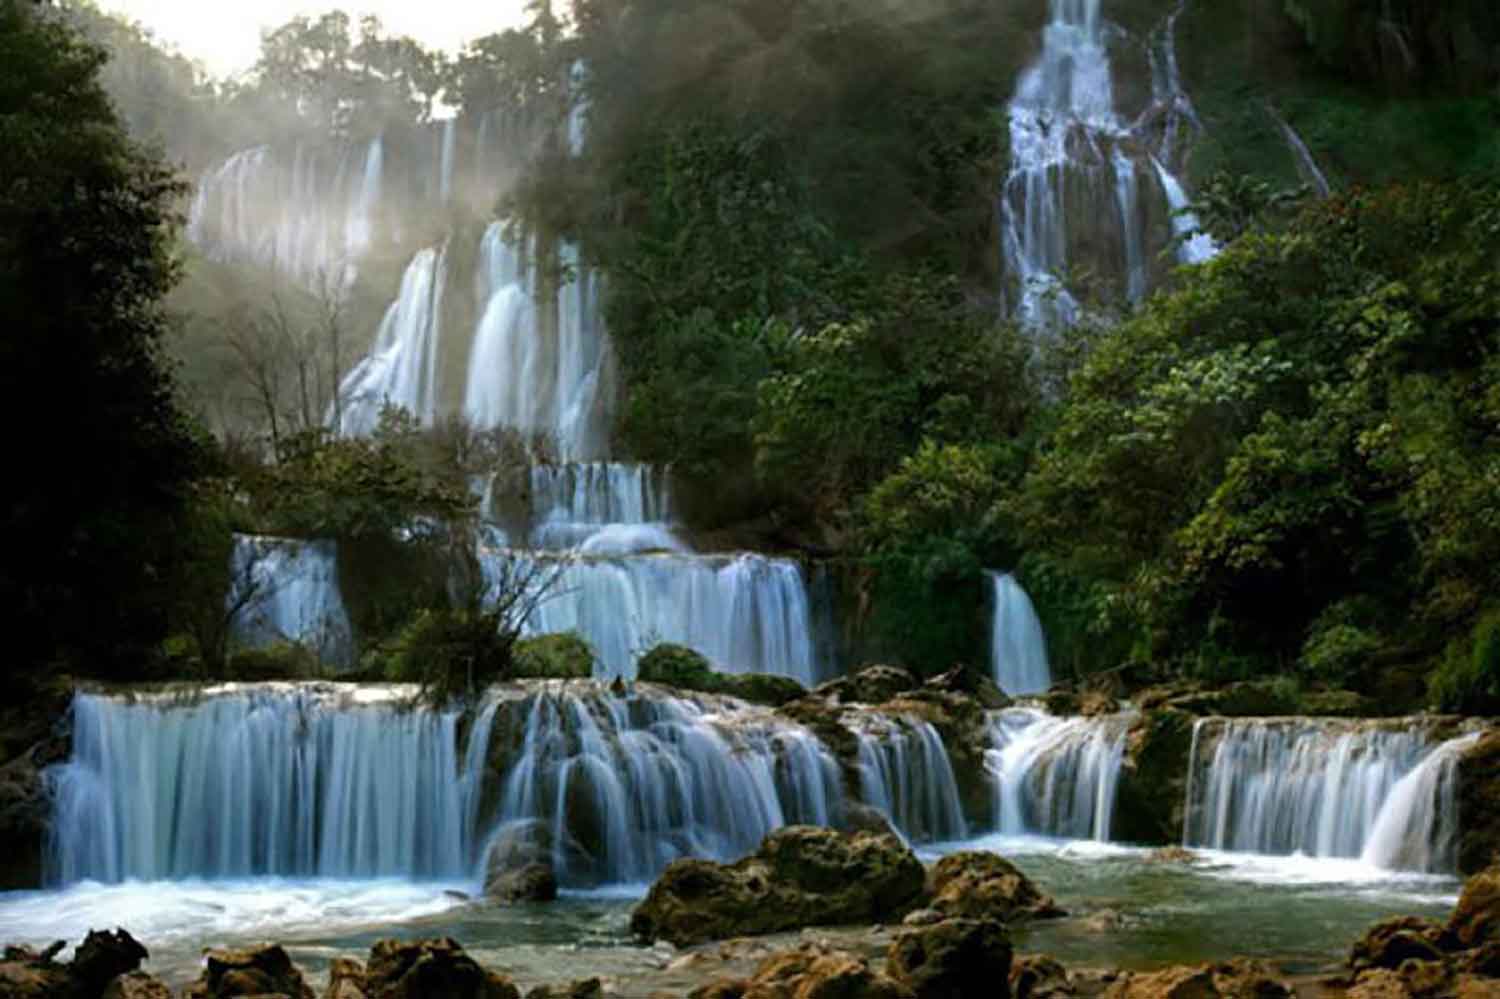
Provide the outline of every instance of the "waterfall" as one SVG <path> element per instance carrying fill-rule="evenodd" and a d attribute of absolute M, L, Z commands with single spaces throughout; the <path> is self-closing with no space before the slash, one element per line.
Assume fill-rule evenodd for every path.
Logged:
<path fill-rule="evenodd" d="M 475 843 L 464 817 L 472 811 L 477 778 L 461 771 L 457 757 L 457 713 L 405 709 L 392 689 L 337 690 L 315 685 L 226 686 L 202 691 L 191 700 L 164 694 L 115 698 L 80 692 L 73 701 L 73 757 L 49 773 L 55 798 L 52 862 L 61 881 L 269 876 L 464 878 L 472 870 Z"/>
<path fill-rule="evenodd" d="M 378 208 L 381 195 L 384 149 L 383 139 L 378 138 L 370 143 L 366 155 L 362 182 L 354 196 L 346 227 L 346 246 L 351 257 L 361 256 L 370 249 L 373 242 L 375 213 Z"/>
<path fill-rule="evenodd" d="M 1043 630 L 1029 596 L 1010 574 L 986 572 L 992 587 L 993 609 L 991 640 L 991 654 L 994 679 L 1003 691 L 1014 696 L 1041 693 L 1050 687 L 1051 679 Z"/>
<path fill-rule="evenodd" d="M 809 603 L 800 567 L 793 561 L 752 555 L 708 556 L 656 554 L 619 557 L 570 558 L 560 562 L 556 582 L 526 626 L 529 634 L 576 631 L 593 645 L 603 676 L 633 677 L 637 657 L 659 642 L 682 644 L 702 652 L 719 670 L 732 673 L 757 672 L 790 676 L 811 687 L 819 679 L 813 657 Z M 485 550 L 480 559 L 490 579 L 503 577 L 509 561 L 547 557 L 522 552 Z"/>
<path fill-rule="evenodd" d="M 1184 845 L 1273 854 L 1301 853 L 1325 857 L 1362 857 L 1376 864 L 1411 863 L 1420 869 L 1451 869 L 1453 815 L 1450 760 L 1456 755 L 1455 742 L 1433 748 L 1424 726 L 1409 723 L 1397 728 L 1331 720 L 1291 719 L 1202 719 L 1194 725 L 1184 836 Z"/>
<path fill-rule="evenodd" d="M 729 701 L 675 697 L 657 693 L 619 697 L 588 684 L 549 684 L 544 692 L 527 699 L 518 709 L 525 721 L 519 747 L 506 769 L 494 836 L 506 836 L 521 823 L 541 824 L 560 880 L 565 886 L 651 880 L 672 860 L 685 855 L 730 861 L 753 851 L 767 833 L 789 823 L 837 824 L 843 806 L 837 762 L 807 731 L 765 712 Z"/>
<path fill-rule="evenodd" d="M 405 271 L 398 296 L 385 314 L 370 354 L 358 363 L 344 378 L 339 389 L 342 401 L 342 422 L 338 430 L 347 435 L 370 434 L 378 425 L 381 411 L 387 404 L 404 408 L 423 423 L 432 424 L 439 414 L 438 360 L 441 343 L 443 298 L 447 279 L 447 247 L 440 249 L 425 249 L 417 253 Z"/>
<path fill-rule="evenodd" d="M 986 763 L 995 785 L 996 829 L 1007 835 L 1033 834 L 1075 839 L 1108 840 L 1129 718 L 1125 714 L 1100 718 L 1059 718 L 1031 708 L 1011 708 L 990 714 L 991 749 L 986 753 Z"/>
<path fill-rule="evenodd" d="M 236 535 L 231 556 L 229 592 L 226 597 L 226 609 L 232 612 L 232 637 L 242 645 L 265 646 L 281 642 L 301 643 L 316 652 L 321 663 L 347 666 L 353 659 L 352 629 L 339 586 L 335 543 L 330 541 L 308 541 Z"/>
<path fill-rule="evenodd" d="M 968 835 L 955 777 L 945 745 L 935 727 L 919 718 L 862 712 L 851 719 L 857 727 L 859 780 L 862 800 L 882 812 L 905 838 L 915 841 L 958 840 Z"/>
<path fill-rule="evenodd" d="M 1203 263 L 1216 255 L 1219 250 L 1211 235 L 1202 230 L 1198 217 L 1190 210 L 1190 202 L 1181 184 L 1154 156 L 1152 162 L 1161 183 L 1171 211 L 1171 223 L 1174 231 L 1180 241 L 1177 252 L 1180 263 L 1189 265 Z"/>
<path fill-rule="evenodd" d="M 450 201 L 453 191 L 453 182 L 456 146 L 456 118 L 449 118 L 443 124 L 440 142 L 438 200 L 445 205 Z"/>
<path fill-rule="evenodd" d="M 1264 106 L 1276 124 L 1295 160 L 1302 179 L 1314 189 L 1321 198 L 1331 197 L 1332 189 L 1326 176 L 1319 167 L 1311 152 L 1301 137 L 1270 103 L 1266 102 Z"/>

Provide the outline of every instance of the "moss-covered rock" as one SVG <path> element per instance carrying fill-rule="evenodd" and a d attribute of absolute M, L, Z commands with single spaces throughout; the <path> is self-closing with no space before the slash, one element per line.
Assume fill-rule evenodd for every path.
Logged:
<path fill-rule="evenodd" d="M 452 938 L 425 940 L 380 940 L 373 945 L 366 969 L 366 992 L 377 999 L 424 999 L 441 996 L 445 999 L 520 999 L 519 991 L 510 980 L 483 968 Z"/>
<path fill-rule="evenodd" d="M 872 665 L 820 685 L 813 691 L 819 696 L 837 703 L 881 704 L 917 687 L 919 682 L 910 672 L 900 667 L 885 665 Z"/>
<path fill-rule="evenodd" d="M 754 703 L 776 707 L 803 697 L 808 691 L 797 681 L 789 677 L 769 674 L 729 674 L 716 671 L 704 655 L 687 647 L 663 642 L 655 646 L 642 656 L 637 663 L 637 678 L 643 682 L 659 684 L 681 690 L 726 695 Z"/>
<path fill-rule="evenodd" d="M 925 876 L 920 862 L 900 840 L 890 835 L 848 834 L 810 826 L 790 826 L 771 833 L 753 855 L 728 865 L 693 858 L 672 862 L 631 915 L 631 931 L 643 941 L 665 939 L 679 946 L 735 936 L 758 935 L 818 925 L 842 925 L 894 920 L 921 901 Z"/>
<path fill-rule="evenodd" d="M 1009 980 L 1013 953 L 1010 939 L 1003 923 L 993 919 L 946 919 L 935 923 L 903 929 L 892 942 L 887 952 L 886 975 L 911 989 L 917 999 L 962 999 L 980 992 L 993 996 L 1004 996 Z"/>
<path fill-rule="evenodd" d="M 230 997 L 278 994 L 293 999 L 313 999 L 314 994 L 285 950 L 279 944 L 242 949 L 212 949 L 205 954 L 203 973 L 199 980 L 184 991 L 184 999 L 226 999 Z"/>
<path fill-rule="evenodd" d="M 1009 861 L 995 854 L 977 851 L 964 851 L 944 857 L 929 872 L 926 884 L 929 907 L 945 916 L 970 919 L 991 919 L 1010 924 L 1036 919 L 1056 918 L 1065 914 L 1050 897 L 1042 893 L 1032 881 Z"/>
<path fill-rule="evenodd" d="M 1149 973 L 1126 973 L 1117 978 L 1104 993 L 1105 999 L 1227 999 L 1290 999 L 1294 992 L 1275 977 L 1266 966 L 1258 962 L 1236 959 L 1225 963 L 1172 967 Z"/>
<path fill-rule="evenodd" d="M 314 678 L 321 675 L 321 666 L 317 653 L 307 646 L 293 642 L 279 642 L 268 646 L 235 650 L 227 658 L 227 671 L 230 679 L 250 683 Z"/>
<path fill-rule="evenodd" d="M 523 639 L 517 642 L 513 651 L 513 675 L 517 678 L 588 679 L 593 676 L 596 659 L 594 651 L 587 641 L 575 632 L 562 632 Z"/>
<path fill-rule="evenodd" d="M 1453 949 L 1471 949 L 1480 947 L 1488 943 L 1500 941 L 1500 862 L 1468 879 L 1458 902 L 1445 928 L 1445 937 Z"/>
<path fill-rule="evenodd" d="M 885 714 L 911 716 L 930 723 L 940 735 L 952 766 L 965 816 L 969 821 L 979 824 L 989 821 L 993 805 L 993 787 L 986 764 L 986 754 L 990 747 L 988 716 L 983 706 L 973 697 L 923 687 L 907 693 L 880 706 L 879 711 Z"/>
<path fill-rule="evenodd" d="M 1168 845 L 1180 841 L 1194 719 L 1185 712 L 1172 707 L 1141 712 L 1127 734 L 1109 837 L 1115 840 L 1150 845 Z"/>
<path fill-rule="evenodd" d="M 1479 872 L 1492 863 L 1500 863 L 1500 731 L 1490 731 L 1459 757 L 1457 772 L 1457 793 L 1460 827 L 1458 850 L 1458 866 L 1460 873 L 1469 874 Z"/>

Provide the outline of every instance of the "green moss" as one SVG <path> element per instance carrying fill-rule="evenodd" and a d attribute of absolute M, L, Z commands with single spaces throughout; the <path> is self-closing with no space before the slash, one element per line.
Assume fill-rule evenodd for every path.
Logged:
<path fill-rule="evenodd" d="M 649 650 L 637 662 L 637 675 L 639 680 L 684 690 L 726 695 L 755 703 L 778 706 L 800 698 L 807 692 L 796 680 L 783 676 L 767 674 L 727 674 L 716 672 L 702 654 L 683 646 L 663 642 Z"/>
<path fill-rule="evenodd" d="M 315 651 L 299 643 L 282 642 L 267 647 L 244 649 L 233 652 L 228 658 L 227 669 L 228 676 L 236 681 L 253 682 L 301 679 L 320 675 L 320 663 Z"/>
<path fill-rule="evenodd" d="M 593 676 L 596 658 L 592 647 L 575 631 L 538 636 L 519 641 L 515 647 L 513 675 L 518 678 L 586 679 Z"/>
<path fill-rule="evenodd" d="M 1486 613 L 1479 618 L 1469 640 L 1451 643 L 1429 679 L 1429 698 L 1434 709 L 1472 714 L 1489 714 L 1500 712 L 1500 608 Z"/>

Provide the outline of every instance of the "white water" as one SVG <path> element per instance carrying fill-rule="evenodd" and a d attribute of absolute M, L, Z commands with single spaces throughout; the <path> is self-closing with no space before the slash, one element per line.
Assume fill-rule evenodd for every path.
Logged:
<path fill-rule="evenodd" d="M 991 582 L 992 601 L 991 652 L 993 676 L 998 686 L 1009 695 L 1018 696 L 1045 692 L 1052 685 L 1044 633 L 1030 598 L 1012 575 L 993 572 L 986 572 Z"/>
<path fill-rule="evenodd" d="M 1011 708 L 990 714 L 991 749 L 986 753 L 986 764 L 995 783 L 995 828 L 1003 835 L 1035 835 L 1073 839 L 1108 841 L 1129 716 L 1120 715 L 1098 718 L 1056 717 L 1032 708 Z"/>
<path fill-rule="evenodd" d="M 1314 189 L 1321 198 L 1331 197 L 1332 188 L 1325 174 L 1319 167 L 1313 155 L 1299 133 L 1267 102 L 1265 106 L 1268 113 L 1276 124 L 1295 160 L 1301 178 Z"/>
<path fill-rule="evenodd" d="M 226 597 L 227 608 L 236 614 L 231 621 L 231 639 L 246 646 L 262 647 L 284 642 L 300 643 L 315 651 L 320 661 L 331 666 L 347 666 L 353 657 L 352 627 L 339 589 L 336 543 L 329 541 L 308 541 L 237 535 L 230 561 L 230 590 Z"/>
<path fill-rule="evenodd" d="M 439 415 L 438 363 L 442 329 L 443 298 L 447 277 L 447 247 L 419 251 L 407 267 L 398 296 L 386 312 L 370 354 L 358 363 L 344 378 L 339 388 L 342 403 L 340 432 L 347 435 L 367 435 L 376 429 L 382 409 L 388 405 L 406 409 L 420 422 L 431 425 Z"/>
<path fill-rule="evenodd" d="M 197 692 L 187 701 L 166 694 L 116 698 L 80 693 L 73 704 L 73 753 L 69 762 L 48 772 L 56 793 L 52 870 L 61 882 L 253 877 L 257 876 L 365 878 L 398 877 L 461 879 L 473 869 L 472 796 L 478 793 L 478 775 L 462 771 L 457 754 L 457 713 L 406 710 L 394 688 L 337 689 L 310 685 L 227 686 Z"/>
<path fill-rule="evenodd" d="M 861 799 L 880 811 L 907 840 L 919 842 L 963 839 L 968 833 L 954 773 L 944 744 L 935 727 L 919 718 L 862 712 L 848 719 L 857 727 Z"/>
<path fill-rule="evenodd" d="M 622 698 L 588 685 L 552 684 L 546 692 L 526 699 L 509 716 L 524 718 L 524 734 L 505 775 L 495 828 L 497 838 L 509 834 L 520 822 L 537 821 L 546 829 L 555 868 L 563 885 L 650 881 L 672 860 L 685 855 L 730 861 L 753 851 L 767 833 L 787 823 L 836 824 L 844 802 L 837 763 L 807 730 L 768 713 L 727 701 L 676 697 L 662 693 Z"/>
<path fill-rule="evenodd" d="M 1451 871 L 1456 814 L 1452 796 L 1452 767 L 1461 739 L 1434 748 L 1424 727 L 1413 725 L 1399 729 L 1320 719 L 1203 719 L 1195 724 L 1188 785 L 1184 845 L 1272 854 L 1300 853 L 1320 857 L 1363 858 L 1367 863 L 1429 871 Z"/>
<path fill-rule="evenodd" d="M 1190 265 L 1202 263 L 1214 257 L 1218 252 L 1218 248 L 1211 235 L 1202 229 L 1200 221 L 1190 209 L 1190 201 L 1180 182 L 1164 167 L 1160 161 L 1153 157 L 1152 163 L 1156 171 L 1171 210 L 1171 225 L 1180 242 L 1177 251 L 1179 262 Z"/>

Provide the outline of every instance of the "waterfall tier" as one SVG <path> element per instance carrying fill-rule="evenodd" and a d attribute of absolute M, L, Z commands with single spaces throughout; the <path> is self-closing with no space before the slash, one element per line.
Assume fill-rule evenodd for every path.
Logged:
<path fill-rule="evenodd" d="M 1436 871 L 1452 871 L 1456 820 L 1453 799 L 1453 766 L 1462 738 L 1435 747 L 1429 727 L 1410 723 L 1398 727 L 1330 719 L 1204 719 L 1195 724 L 1190 765 L 1184 844 L 1272 854 L 1300 853 L 1324 857 L 1362 857 L 1376 865 Z"/>
<path fill-rule="evenodd" d="M 1013 835 L 1039 835 L 1075 839 L 1108 840 L 1122 760 L 1125 738 L 1131 716 L 1119 715 L 1098 718 L 1056 717 L 1032 708 L 1010 708 L 990 714 L 991 747 L 985 759 L 995 787 L 995 827 L 1001 833 Z"/>
<path fill-rule="evenodd" d="M 231 622 L 234 640 L 257 648 L 283 642 L 299 643 L 315 651 L 321 662 L 341 666 L 353 661 L 352 628 L 339 584 L 335 542 L 308 541 L 237 535 L 231 556 L 230 587 L 225 606 L 238 609 Z"/>
<path fill-rule="evenodd" d="M 994 681 L 1006 694 L 1020 696 L 1045 692 L 1052 685 L 1043 629 L 1030 598 L 1012 575 L 989 572 L 992 596 L 991 656 Z"/>
<path fill-rule="evenodd" d="M 860 790 L 864 803 L 881 811 L 891 823 L 909 841 L 959 840 L 968 834 L 956 780 L 949 756 L 940 734 L 930 723 L 913 717 L 862 712 L 846 719 L 856 727 L 858 740 L 858 763 Z"/>

